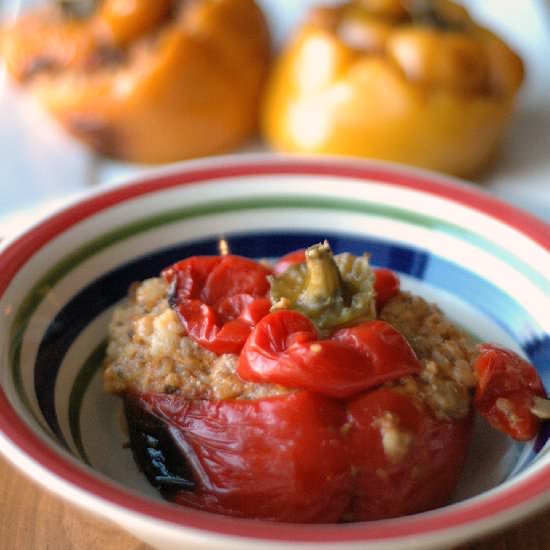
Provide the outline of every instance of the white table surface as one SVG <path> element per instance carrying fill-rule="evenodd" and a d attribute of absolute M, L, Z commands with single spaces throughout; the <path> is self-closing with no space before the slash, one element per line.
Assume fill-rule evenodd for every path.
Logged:
<path fill-rule="evenodd" d="M 0 72 L 0 236 L 34 221 L 42 214 L 71 196 L 100 185 L 119 185 L 135 176 L 153 168 L 108 161 L 97 157 L 64 133 L 48 115 L 11 85 L 5 75 Z M 528 75 L 500 157 L 492 170 L 476 183 L 489 192 L 533 214 L 550 223 L 550 0 L 463 0 L 478 17 L 501 34 L 519 51 L 526 63 Z M 258 0 L 263 6 L 270 21 L 276 43 L 280 44 L 298 22 L 312 0 Z M 21 6 L 22 2 L 0 3 L 4 17 L 14 17 Z"/>

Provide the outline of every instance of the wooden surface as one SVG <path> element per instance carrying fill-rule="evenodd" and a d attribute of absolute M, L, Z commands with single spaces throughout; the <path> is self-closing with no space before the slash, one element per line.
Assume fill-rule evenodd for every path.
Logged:
<path fill-rule="evenodd" d="M 50 494 L 20 474 L 10 465 L 0 458 L 0 546 L 1 550 L 150 550 L 150 547 L 140 542 L 120 529 L 94 517 Z M 527 520 L 520 525 L 471 544 L 461 546 L 455 550 L 550 550 L 550 509 Z"/>

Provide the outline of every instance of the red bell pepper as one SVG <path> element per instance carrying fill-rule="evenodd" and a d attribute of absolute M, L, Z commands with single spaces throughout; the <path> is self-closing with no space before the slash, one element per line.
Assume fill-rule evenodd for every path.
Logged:
<path fill-rule="evenodd" d="M 370 321 L 351 327 L 338 330 L 329 339 L 320 339 L 312 322 L 303 314 L 290 310 L 281 310 L 268 314 L 254 328 L 241 353 L 237 372 L 243 379 L 258 382 L 269 382 L 289 387 L 306 389 L 332 397 L 345 398 L 388 381 L 419 372 L 420 365 L 411 347 L 402 335 L 387 323 L 380 321 Z"/>
<path fill-rule="evenodd" d="M 376 303 L 377 311 L 380 311 L 385 304 L 394 296 L 398 294 L 400 289 L 400 280 L 393 271 L 385 268 L 378 268 L 374 270 L 375 278 L 374 286 L 376 297 Z"/>
<path fill-rule="evenodd" d="M 164 421 L 193 472 L 195 490 L 180 490 L 173 499 L 177 503 L 208 511 L 235 516 L 293 522 L 335 522 L 339 520 L 348 504 L 351 491 L 351 473 L 342 428 L 347 419 L 343 403 L 306 391 L 260 400 L 190 401 L 164 394 L 147 394 L 139 396 L 141 406 Z"/>
<path fill-rule="evenodd" d="M 443 504 L 449 497 L 461 472 L 471 430 L 471 417 L 455 422 L 437 420 L 424 404 L 388 388 L 379 388 L 346 402 L 303 391 L 261 400 L 187 401 L 174 395 L 146 394 L 138 396 L 139 406 L 163 422 L 193 474 L 188 486 L 171 496 L 174 502 L 207 511 L 234 516 L 292 522 L 328 523 L 346 520 L 363 521 L 422 511 Z M 383 424 L 389 414 L 407 442 L 397 454 L 390 449 L 392 435 Z"/>
<path fill-rule="evenodd" d="M 350 460 L 356 471 L 354 479 L 354 495 L 350 512 L 355 521 L 389 518 L 428 510 L 445 504 L 454 490 L 463 467 L 472 432 L 473 416 L 453 421 L 438 420 L 428 407 L 417 399 L 388 388 L 380 388 L 350 400 L 347 407 L 352 426 L 350 430 Z"/>
<path fill-rule="evenodd" d="M 172 284 L 170 304 L 176 311 L 189 336 L 206 348 L 218 354 L 227 353 L 239 353 L 253 326 L 270 311 L 271 302 L 267 295 L 269 288 L 267 277 L 271 272 L 268 268 L 254 261 L 234 255 L 206 256 L 188 258 L 164 270 L 162 274 L 166 281 Z"/>
<path fill-rule="evenodd" d="M 524 441 L 534 438 L 540 426 L 540 420 L 532 411 L 535 397 L 544 398 L 546 394 L 543 385 L 537 372 L 533 366 L 512 351 L 493 344 L 482 344 L 480 348 L 480 352 L 474 364 L 478 379 L 474 402 L 475 407 L 489 422 L 493 427 L 520 441 Z"/>

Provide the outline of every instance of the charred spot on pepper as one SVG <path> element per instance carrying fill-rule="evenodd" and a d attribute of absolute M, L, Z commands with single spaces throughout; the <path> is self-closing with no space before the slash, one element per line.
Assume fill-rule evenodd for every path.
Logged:
<path fill-rule="evenodd" d="M 168 291 L 167 296 L 167 300 L 168 304 L 173 310 L 177 311 L 179 302 L 177 289 L 178 285 L 177 277 L 173 277 L 170 282 Z"/>
<path fill-rule="evenodd" d="M 127 421 L 130 443 L 131 448 L 135 462 L 151 484 L 159 491 L 164 498 L 170 500 L 180 491 L 193 491 L 197 487 L 192 472 L 182 451 L 174 441 L 164 422 L 148 411 L 141 405 L 139 399 L 128 393 L 124 398 L 124 408 Z"/>
<path fill-rule="evenodd" d="M 465 17 L 463 9 L 459 12 L 455 10 L 449 10 L 449 6 L 443 5 L 437 0 L 410 0 L 378 2 L 378 1 L 361 0 L 350 3 L 345 9 L 338 11 L 346 18 L 374 17 L 393 25 L 418 25 L 427 26 L 444 31 L 466 31 L 468 27 L 467 22 L 469 18 Z M 333 10 L 334 16 L 339 12 Z"/>
<path fill-rule="evenodd" d="M 45 55 L 30 58 L 23 68 L 19 78 L 22 83 L 28 83 L 35 77 L 42 74 L 56 72 L 60 67 L 58 61 L 52 57 Z"/>
<path fill-rule="evenodd" d="M 88 144 L 93 148 L 105 155 L 110 155 L 116 157 L 122 155 L 125 149 L 121 136 L 118 134 L 115 126 L 99 117 L 82 113 L 71 113 L 64 117 L 63 122 L 68 131 Z"/>
<path fill-rule="evenodd" d="M 128 61 L 128 53 L 123 49 L 112 44 L 104 43 L 105 44 L 100 44 L 94 49 L 93 53 L 87 61 L 85 69 L 91 71 L 100 70 L 106 68 L 113 68 L 122 65 Z"/>
<path fill-rule="evenodd" d="M 433 0 L 410 0 L 403 4 L 409 15 L 412 22 L 417 25 L 431 27 L 442 31 L 461 32 L 467 31 L 468 29 L 464 22 L 457 19 L 451 18 L 438 7 L 438 3 Z"/>

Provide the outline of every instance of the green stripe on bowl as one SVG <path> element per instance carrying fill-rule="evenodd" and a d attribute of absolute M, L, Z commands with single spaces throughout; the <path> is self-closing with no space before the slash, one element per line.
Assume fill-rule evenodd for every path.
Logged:
<path fill-rule="evenodd" d="M 12 326 L 10 342 L 9 358 L 14 385 L 20 398 L 29 409 L 29 400 L 24 389 L 20 365 L 22 340 L 31 318 L 37 308 L 47 294 L 60 280 L 86 260 L 114 244 L 141 233 L 172 223 L 214 214 L 252 210 L 280 208 L 321 209 L 373 215 L 397 220 L 418 226 L 437 230 L 459 238 L 490 253 L 515 269 L 544 291 L 550 292 L 550 283 L 537 271 L 510 252 L 471 230 L 463 228 L 435 217 L 400 208 L 359 200 L 287 195 L 256 198 L 241 198 L 232 200 L 214 201 L 201 205 L 171 210 L 133 222 L 101 235 L 76 249 L 50 268 L 29 291 L 17 311 Z M 42 421 L 35 417 L 42 426 Z"/>
<path fill-rule="evenodd" d="M 82 405 L 85 394 L 94 377 L 101 368 L 107 345 L 107 340 L 103 340 L 89 355 L 77 375 L 72 386 L 69 398 L 68 416 L 70 432 L 78 452 L 81 458 L 86 464 L 91 465 L 83 444 L 82 439 L 80 420 Z"/>

